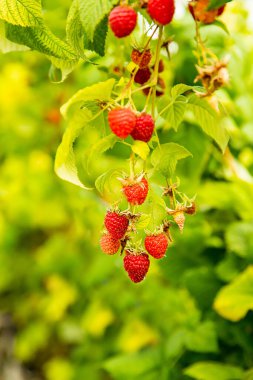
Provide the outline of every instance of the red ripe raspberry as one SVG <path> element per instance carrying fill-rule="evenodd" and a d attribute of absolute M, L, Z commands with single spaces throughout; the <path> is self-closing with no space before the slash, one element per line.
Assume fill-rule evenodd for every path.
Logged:
<path fill-rule="evenodd" d="M 136 25 L 137 21 L 137 14 L 132 7 L 128 6 L 117 6 L 110 12 L 109 19 L 109 24 L 115 36 L 119 38 L 125 37 L 129 35 L 134 29 Z"/>
<path fill-rule="evenodd" d="M 108 211 L 106 215 L 104 223 L 106 228 L 110 234 L 114 239 L 122 239 L 126 232 L 129 224 L 129 221 L 127 217 L 123 214 L 117 213 L 119 212 Z"/>
<path fill-rule="evenodd" d="M 161 233 L 157 235 L 152 235 L 146 236 L 145 241 L 145 247 L 148 253 L 157 259 L 163 258 L 165 254 L 168 246 L 168 239 L 166 235 L 163 233 Z"/>
<path fill-rule="evenodd" d="M 123 192 L 126 197 L 128 202 L 133 205 L 139 205 L 143 204 L 147 196 L 149 188 L 148 183 L 148 181 L 144 178 L 143 178 L 139 181 L 133 181 L 135 182 L 125 180 L 125 184 L 126 183 L 123 187 Z"/>
<path fill-rule="evenodd" d="M 144 142 L 148 142 L 151 138 L 154 130 L 154 123 L 153 119 L 150 114 L 143 113 L 136 117 L 136 124 L 131 134 L 134 140 L 139 140 Z"/>
<path fill-rule="evenodd" d="M 152 56 L 150 50 L 147 50 L 143 52 L 141 52 L 136 49 L 134 49 L 131 54 L 131 57 L 132 61 L 142 69 L 148 66 L 151 60 Z"/>
<path fill-rule="evenodd" d="M 141 84 L 141 85 L 149 81 L 149 80 L 151 76 L 151 72 L 149 68 L 147 66 L 146 68 L 140 69 L 136 72 L 134 79 L 135 83 Z"/>
<path fill-rule="evenodd" d="M 125 138 L 131 133 L 135 126 L 136 122 L 136 117 L 134 113 L 128 108 L 116 108 L 108 112 L 108 119 L 109 125 L 111 129 L 114 134 L 121 138 Z"/>
<path fill-rule="evenodd" d="M 147 254 L 143 252 L 136 254 L 135 254 L 130 251 L 126 251 L 126 255 L 124 258 L 124 268 L 128 274 L 129 278 L 135 283 L 141 282 L 145 277 L 148 271 L 150 263 L 149 258 Z"/>
<path fill-rule="evenodd" d="M 100 240 L 100 245 L 103 252 L 109 255 L 112 255 L 116 253 L 119 249 L 121 244 L 120 245 L 120 241 L 114 238 L 109 234 L 106 234 L 102 236 Z"/>
<path fill-rule="evenodd" d="M 172 20 L 174 13 L 175 9 L 174 0 L 149 0 L 148 3 L 148 12 L 152 19 L 159 24 L 164 25 L 165 25 L 169 24 Z"/>
<path fill-rule="evenodd" d="M 221 7 L 216 9 L 208 10 L 208 5 L 209 7 L 210 0 L 195 0 L 190 2 L 188 6 L 190 11 L 192 15 L 195 20 L 200 21 L 206 24 L 209 24 L 215 21 L 216 17 L 217 17 L 223 13 L 225 6 L 225 5 Z"/>

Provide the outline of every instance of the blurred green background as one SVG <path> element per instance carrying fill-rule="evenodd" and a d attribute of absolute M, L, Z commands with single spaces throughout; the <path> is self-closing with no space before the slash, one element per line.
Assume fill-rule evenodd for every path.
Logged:
<path fill-rule="evenodd" d="M 253 300 L 253 69 L 253 34 L 250 2 L 234 1 L 227 6 L 223 19 L 230 31 L 229 35 L 216 26 L 205 26 L 201 32 L 208 37 L 208 43 L 220 57 L 229 56 L 230 86 L 218 92 L 227 114 L 225 121 L 231 136 L 230 147 L 233 156 L 223 156 L 190 118 L 181 125 L 177 134 L 171 130 L 164 132 L 170 139 L 187 147 L 193 154 L 193 158 L 179 163 L 177 173 L 181 179 L 182 189 L 190 196 L 197 195 L 198 214 L 187 219 L 184 234 L 174 233 L 175 241 L 164 260 L 152 262 L 150 274 L 144 282 L 136 286 L 130 282 L 123 270 L 120 256 L 108 257 L 101 252 L 98 244 L 107 203 L 94 192 L 85 191 L 57 178 L 53 169 L 55 153 L 65 127 L 58 108 L 79 89 L 108 77 L 102 66 L 118 66 L 117 46 L 113 37 L 109 43 L 107 58 L 98 60 L 92 57 L 99 65 L 81 64 L 62 84 L 52 84 L 48 78 L 49 62 L 36 52 L 9 53 L 0 55 L 0 376 L 1 380 L 125 380 L 181 380 L 185 379 L 220 380 L 253 379 Z M 178 15 L 172 26 L 176 42 L 173 49 L 173 58 L 164 75 L 167 83 L 193 83 L 195 75 L 193 48 L 194 28 L 192 18 L 179 7 Z M 70 1 L 48 1 L 44 4 L 46 21 L 59 36 L 64 34 L 65 20 Z M 99 170 L 124 163 L 118 151 L 106 155 L 86 180 L 90 184 Z M 85 142 L 93 140 L 93 130 L 89 130 L 83 138 Z"/>

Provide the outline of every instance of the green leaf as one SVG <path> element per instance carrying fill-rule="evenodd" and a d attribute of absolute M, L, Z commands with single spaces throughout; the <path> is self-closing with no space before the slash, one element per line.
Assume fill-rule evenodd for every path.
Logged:
<path fill-rule="evenodd" d="M 87 126 L 89 121 L 93 117 L 90 111 L 86 109 L 82 109 L 80 112 L 73 116 L 72 120 L 70 121 L 66 130 L 63 136 L 62 141 L 58 148 L 56 153 L 55 164 L 55 171 L 58 176 L 62 179 L 85 189 L 90 190 L 90 188 L 86 187 L 81 181 L 79 177 L 73 148 L 73 144 L 80 134 L 82 129 Z"/>
<path fill-rule="evenodd" d="M 146 160 L 149 154 L 150 150 L 148 144 L 142 141 L 137 140 L 133 143 L 132 147 L 132 151 L 144 160 Z"/>
<path fill-rule="evenodd" d="M 222 29 L 226 34 L 230 35 L 230 33 L 226 25 L 226 24 L 219 20 L 216 20 L 211 24 L 214 25 Z M 203 24 L 206 25 L 208 24 Z"/>
<path fill-rule="evenodd" d="M 231 0 L 210 0 L 208 8 L 208 10 L 216 9 L 219 8 L 227 3 L 233 1 Z"/>
<path fill-rule="evenodd" d="M 137 353 L 123 355 L 114 357 L 108 360 L 104 363 L 103 368 L 111 374 L 118 379 L 133 378 L 137 376 L 143 375 L 150 372 L 153 369 L 160 365 L 161 357 L 159 350 L 155 349 L 150 349 L 145 351 Z M 127 370 L 127 377 L 126 374 L 126 368 Z"/>
<path fill-rule="evenodd" d="M 6 32 L 7 38 L 16 43 L 28 46 L 33 50 L 36 50 L 44 54 L 58 58 L 63 59 L 76 61 L 77 57 L 75 52 L 71 46 L 54 35 L 46 25 L 42 25 L 39 27 L 24 27 L 15 25 L 7 24 L 7 28 Z"/>
<path fill-rule="evenodd" d="M 61 178 L 83 188 L 88 189 L 80 180 L 74 154 L 73 145 L 80 134 L 83 128 L 88 126 L 93 116 L 92 112 L 88 109 L 80 106 L 85 102 L 99 99 L 103 101 L 109 100 L 114 83 L 114 79 L 109 79 L 109 80 L 87 87 L 77 92 L 62 108 L 62 113 L 69 121 L 69 123 L 63 137 L 62 141 L 57 150 L 55 162 L 55 173 Z"/>
<path fill-rule="evenodd" d="M 93 145 L 89 152 L 86 163 L 87 169 L 87 171 L 89 171 L 89 167 L 91 162 L 97 159 L 98 156 L 103 153 L 110 149 L 112 149 L 116 142 L 121 140 L 116 136 L 117 135 L 111 134 L 101 139 L 96 143 Z"/>
<path fill-rule="evenodd" d="M 218 314 L 227 319 L 233 321 L 238 321 L 244 317 L 248 311 L 253 309 L 253 266 L 249 266 L 245 271 L 235 278 L 233 282 L 226 286 L 221 289 L 217 295 L 214 304 L 214 308 Z"/>
<path fill-rule="evenodd" d="M 69 44 L 73 47 L 79 56 L 85 59 L 87 59 L 86 58 L 83 51 L 84 47 L 84 30 L 80 19 L 79 10 L 79 5 L 78 0 L 73 0 L 73 1 L 69 10 L 66 23 L 66 39 Z"/>
<path fill-rule="evenodd" d="M 29 26 L 37 26 L 41 25 L 42 21 L 42 15 L 41 0 L 0 0 L 0 18 L 12 24 L 26 27 Z"/>
<path fill-rule="evenodd" d="M 171 105 L 168 109 L 167 113 L 165 117 L 168 121 L 171 127 L 176 131 L 183 120 L 187 106 L 187 99 L 183 96 L 179 96 Z"/>
<path fill-rule="evenodd" d="M 191 329 L 190 331 L 186 331 L 185 336 L 185 344 L 187 348 L 188 349 L 195 352 L 200 352 L 204 353 L 213 352 L 218 352 L 217 335 L 214 323 L 210 321 L 206 321 L 199 325 L 198 325 L 196 329 Z"/>
<path fill-rule="evenodd" d="M 205 99 L 197 97 L 195 94 L 191 94 L 188 98 L 188 109 L 192 111 L 195 117 L 196 122 L 202 129 L 205 133 L 214 139 L 224 153 L 224 151 L 228 143 L 229 137 L 228 132 L 222 125 L 220 121 L 220 117 L 208 103 Z"/>
<path fill-rule="evenodd" d="M 51 60 L 52 64 L 49 73 L 49 77 L 52 82 L 56 83 L 60 83 L 64 81 L 70 73 L 71 73 L 78 63 L 78 60 L 74 60 L 70 61 L 57 58 L 51 56 L 47 57 Z"/>
<path fill-rule="evenodd" d="M 2 53 L 6 53 L 14 51 L 26 51 L 30 48 L 24 45 L 17 44 L 11 41 L 6 38 L 5 26 L 5 22 L 1 20 L 0 21 L 0 50 Z"/>
<path fill-rule="evenodd" d="M 98 83 L 94 85 L 80 90 L 70 98 L 68 102 L 64 104 L 61 108 L 61 113 L 67 120 L 76 110 L 80 110 L 84 103 L 88 101 L 98 100 L 103 101 L 109 101 L 113 87 L 115 83 L 115 79 L 110 79 L 106 81 Z"/>
<path fill-rule="evenodd" d="M 206 362 L 198 362 L 185 369 L 184 372 L 187 375 L 195 379 L 200 380 L 215 380 L 213 379 L 222 380 L 240 380 L 243 374 L 243 370 L 239 367 L 232 366 L 224 364 L 217 362 L 208 361 Z"/>
<path fill-rule="evenodd" d="M 135 224 L 135 226 L 137 229 L 141 229 L 141 230 L 145 229 L 149 225 L 151 218 L 151 214 L 142 214 L 141 216 Z"/>
<path fill-rule="evenodd" d="M 113 6 L 117 1 L 103 0 L 79 0 L 80 19 L 89 41 L 93 41 L 95 31 L 100 22 L 104 19 L 106 15 L 108 15 Z"/>
<path fill-rule="evenodd" d="M 232 252 L 235 253 L 241 257 L 245 257 L 252 258 L 253 256 L 253 224 L 244 222 L 238 222 L 236 223 L 230 224 L 226 232 L 226 241 L 228 249 Z"/>
<path fill-rule="evenodd" d="M 110 170 L 104 173 L 97 178 L 95 182 L 95 186 L 99 193 L 102 195 L 104 194 L 105 190 L 107 190 L 111 191 L 112 180 L 118 177 L 122 176 L 122 170 L 118 169 L 117 170 L 113 169 Z"/>
<path fill-rule="evenodd" d="M 195 86 L 190 86 L 185 84 L 179 83 L 181 84 L 178 84 L 172 87 L 171 92 L 171 96 L 174 100 L 175 99 L 180 95 L 188 91 L 193 89 L 194 87 Z"/>
<path fill-rule="evenodd" d="M 93 40 L 89 40 L 88 36 L 86 35 L 84 39 L 84 48 L 95 52 L 101 56 L 104 56 L 105 52 L 105 48 L 107 35 L 108 31 L 108 18 L 106 15 L 97 26 L 95 31 L 94 33 Z"/>
<path fill-rule="evenodd" d="M 151 162 L 155 169 L 161 172 L 163 176 L 167 178 L 171 177 L 176 169 L 177 161 L 192 155 L 186 148 L 175 143 L 167 143 L 157 147 L 153 152 L 151 158 Z"/>

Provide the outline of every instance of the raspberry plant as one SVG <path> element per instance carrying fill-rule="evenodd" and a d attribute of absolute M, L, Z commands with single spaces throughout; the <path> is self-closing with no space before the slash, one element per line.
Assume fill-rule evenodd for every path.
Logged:
<path fill-rule="evenodd" d="M 56 155 L 55 170 L 59 177 L 87 190 L 95 189 L 110 206 L 105 218 L 105 229 L 102 233 L 101 248 L 106 254 L 115 254 L 118 250 L 125 255 L 124 264 L 130 278 L 136 283 L 144 279 L 149 267 L 149 259 L 145 250 L 156 259 L 164 257 L 168 245 L 172 243 L 173 229 L 178 228 L 183 232 L 186 215 L 194 215 L 196 207 L 189 180 L 188 194 L 182 193 L 176 171 L 178 161 L 191 158 L 191 152 L 183 146 L 168 140 L 168 127 L 176 132 L 186 115 L 191 115 L 199 126 L 213 141 L 220 151 L 224 153 L 228 142 L 228 134 L 222 123 L 223 112 L 215 93 L 217 89 L 227 84 L 229 80 L 226 59 L 217 57 L 201 37 L 201 24 L 215 23 L 224 29 L 225 25 L 216 19 L 225 11 L 226 0 L 193 0 L 187 5 L 193 17 L 192 26 L 196 31 L 196 84 L 177 83 L 172 87 L 166 80 L 166 72 L 171 70 L 171 44 L 178 36 L 172 36 L 170 27 L 177 5 L 177 0 L 151 0 L 121 1 L 73 0 L 68 15 L 66 25 L 66 40 L 61 40 L 49 29 L 43 19 L 40 1 L 34 0 L 24 1 L 0 0 L 0 17 L 3 25 L 5 42 L 9 44 L 9 49 L 36 50 L 46 55 L 52 62 L 50 73 L 51 79 L 61 81 L 82 61 L 95 64 L 89 57 L 91 51 L 100 56 L 105 56 L 103 68 L 106 74 L 105 80 L 79 90 L 62 106 L 61 112 L 68 124 Z M 94 128 L 95 143 L 84 151 L 85 163 L 81 162 L 75 148 L 79 139 L 85 139 L 86 128 Z M 123 152 L 123 167 L 103 168 L 103 154 L 110 152 L 116 156 L 118 150 Z M 89 173 L 95 160 L 101 162 L 101 170 L 97 178 L 91 178 L 91 184 L 83 183 L 82 171 Z M 107 40 L 114 41 L 113 47 Z"/>

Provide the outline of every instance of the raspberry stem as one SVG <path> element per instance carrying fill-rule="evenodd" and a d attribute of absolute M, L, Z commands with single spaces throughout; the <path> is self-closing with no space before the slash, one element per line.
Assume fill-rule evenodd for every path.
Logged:
<path fill-rule="evenodd" d="M 154 79 L 154 84 L 152 87 L 152 100 L 151 113 L 154 120 L 155 120 L 155 112 L 156 92 L 156 88 L 158 80 L 159 63 L 161 47 L 163 47 L 162 46 L 163 26 L 159 26 L 159 33 L 157 45 L 156 50 L 155 63 L 154 67 L 154 71 L 153 76 L 154 76 L 153 81 Z M 157 140 L 159 148 L 160 146 L 160 142 L 158 134 L 156 129 L 155 128 L 155 133 Z"/>

